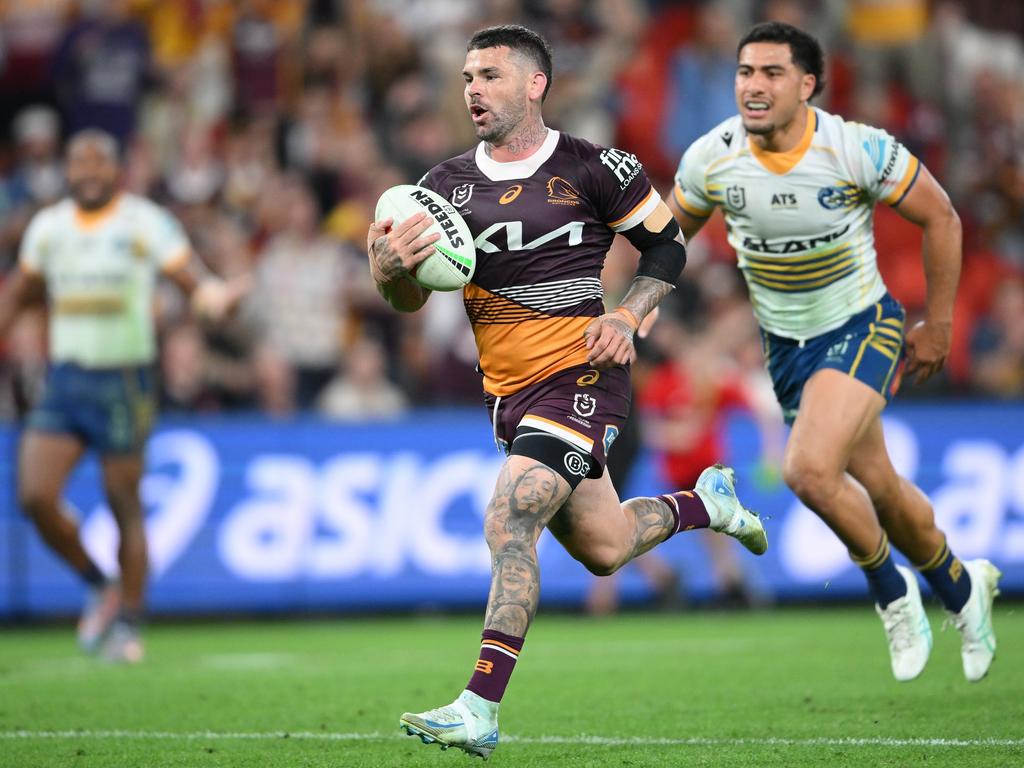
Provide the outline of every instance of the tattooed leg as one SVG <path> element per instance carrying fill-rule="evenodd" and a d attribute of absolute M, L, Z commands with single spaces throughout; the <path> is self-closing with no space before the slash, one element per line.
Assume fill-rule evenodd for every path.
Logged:
<path fill-rule="evenodd" d="M 601 478 L 584 480 L 547 526 L 571 555 L 596 575 L 610 575 L 634 558 L 649 550 L 675 532 L 676 520 L 670 507 L 659 499 L 647 497 L 634 498 L 621 503 L 606 471 Z"/>
<path fill-rule="evenodd" d="M 535 545 L 545 526 L 570 495 L 570 487 L 564 479 L 543 464 L 522 456 L 511 456 L 502 468 L 485 519 L 485 536 L 492 555 L 492 580 L 485 620 L 485 629 L 520 637 L 524 636 L 538 606 L 540 579 Z"/>
<path fill-rule="evenodd" d="M 676 531 L 677 521 L 670 507 L 660 499 L 649 497 L 637 497 L 621 503 L 621 509 L 628 521 L 632 519 L 633 536 L 626 561 L 632 560 L 670 537 Z"/>

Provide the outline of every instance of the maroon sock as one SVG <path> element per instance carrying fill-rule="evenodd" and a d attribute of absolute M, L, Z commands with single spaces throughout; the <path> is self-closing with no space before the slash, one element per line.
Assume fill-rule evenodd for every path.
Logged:
<path fill-rule="evenodd" d="M 656 498 L 668 506 L 672 512 L 676 522 L 676 526 L 670 536 L 685 531 L 701 528 L 706 528 L 710 526 L 710 518 L 700 497 L 694 491 L 680 491 L 672 494 L 661 495 Z"/>
<path fill-rule="evenodd" d="M 508 635 L 498 631 L 488 629 L 483 631 L 480 655 L 476 663 L 474 672 L 466 688 L 488 701 L 500 702 L 508 683 L 525 638 Z"/>

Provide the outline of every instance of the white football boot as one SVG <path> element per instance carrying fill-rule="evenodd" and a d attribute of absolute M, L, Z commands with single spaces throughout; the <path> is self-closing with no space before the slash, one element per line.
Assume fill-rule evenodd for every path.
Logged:
<path fill-rule="evenodd" d="M 99 649 L 102 641 L 120 612 L 121 592 L 119 582 L 110 581 L 101 587 L 89 587 L 82 614 L 77 626 L 77 642 L 83 652 L 94 655 Z"/>
<path fill-rule="evenodd" d="M 144 655 L 144 648 L 138 628 L 120 620 L 113 623 L 102 645 L 101 656 L 106 661 L 119 664 L 137 664 L 143 661 Z"/>
<path fill-rule="evenodd" d="M 743 507 L 735 492 L 735 471 L 718 463 L 705 469 L 698 478 L 694 490 L 703 502 L 711 520 L 711 528 L 735 538 L 750 551 L 757 555 L 765 554 L 768 546 L 766 532 L 757 514 Z"/>
<path fill-rule="evenodd" d="M 922 601 L 916 575 L 908 568 L 898 565 L 897 569 L 907 584 L 907 594 L 891 602 L 883 609 L 876 604 L 875 608 L 883 623 L 888 642 L 893 676 L 899 681 L 908 681 L 917 677 L 923 670 L 928 660 L 933 640 L 931 628 Z"/>
<path fill-rule="evenodd" d="M 984 559 L 963 561 L 963 566 L 971 578 L 971 590 L 969 598 L 959 613 L 950 613 L 953 623 L 962 635 L 961 654 L 964 674 L 968 681 L 975 682 L 981 680 L 987 673 L 996 653 L 996 640 L 992 623 L 992 607 L 994 599 L 999 594 L 998 581 L 1002 574 L 992 563 Z"/>
<path fill-rule="evenodd" d="M 464 691 L 452 704 L 420 713 L 404 713 L 400 719 L 400 726 L 409 736 L 418 736 L 424 744 L 438 743 L 444 751 L 454 746 L 471 755 L 487 759 L 498 744 L 498 732 L 495 706 L 487 706 L 491 702 L 486 702 L 470 691 Z"/>

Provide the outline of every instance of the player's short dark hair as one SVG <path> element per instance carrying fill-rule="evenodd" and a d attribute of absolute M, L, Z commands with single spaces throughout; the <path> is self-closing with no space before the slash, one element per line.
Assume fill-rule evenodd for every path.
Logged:
<path fill-rule="evenodd" d="M 552 82 L 552 49 L 546 39 L 536 32 L 517 24 L 509 24 L 488 27 L 475 32 L 467 44 L 467 51 L 505 46 L 529 58 L 545 76 L 547 81 L 542 98 L 542 102 L 546 97 Z"/>
<path fill-rule="evenodd" d="M 78 131 L 69 138 L 66 147 L 66 152 L 70 153 L 73 147 L 81 143 L 94 143 L 100 146 L 101 150 L 116 164 L 120 159 L 120 147 L 116 138 L 108 132 L 98 128 L 86 128 Z"/>
<path fill-rule="evenodd" d="M 815 76 L 816 82 L 811 98 L 820 94 L 825 87 L 824 72 L 824 55 L 819 43 L 812 35 L 784 22 L 772 21 L 756 25 L 741 39 L 737 48 L 737 58 L 744 47 L 749 44 L 763 42 L 785 44 L 789 46 L 793 62 L 807 73 Z"/>

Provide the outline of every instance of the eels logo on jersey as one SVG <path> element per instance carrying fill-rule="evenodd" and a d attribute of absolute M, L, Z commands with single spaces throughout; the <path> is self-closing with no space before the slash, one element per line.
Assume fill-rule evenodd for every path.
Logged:
<path fill-rule="evenodd" d="M 817 197 L 821 206 L 829 210 L 846 209 L 853 208 L 861 202 L 863 193 L 856 185 L 849 182 L 845 182 L 835 186 L 825 187 L 819 190 Z"/>

